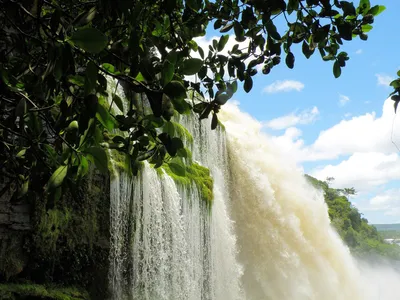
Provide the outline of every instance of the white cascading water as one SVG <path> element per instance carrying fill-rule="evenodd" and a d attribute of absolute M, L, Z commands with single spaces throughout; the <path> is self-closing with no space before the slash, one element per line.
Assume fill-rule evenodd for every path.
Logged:
<path fill-rule="evenodd" d="M 186 186 L 178 185 L 166 174 L 161 175 L 146 163 L 139 175 L 131 179 L 124 173 L 116 174 L 111 181 L 110 195 L 111 209 L 111 225 L 110 280 L 112 299 L 169 300 L 210 300 L 214 299 L 229 300 L 243 299 L 240 283 L 242 270 L 236 258 L 236 241 L 227 206 L 230 198 L 227 179 L 229 175 L 226 163 L 228 159 L 225 143 L 225 136 L 221 130 L 211 132 L 208 124 L 201 124 L 195 119 L 186 118 L 180 121 L 192 134 L 196 143 L 189 146 L 193 153 L 193 160 L 210 167 L 214 183 L 214 198 L 211 212 L 202 198 L 196 186 Z"/>
<path fill-rule="evenodd" d="M 292 300 L 356 300 L 367 299 L 360 286 L 360 275 L 349 252 L 331 227 L 323 195 L 311 187 L 295 166 L 284 160 L 265 135 L 260 132 L 261 125 L 233 105 L 227 105 L 218 115 L 227 129 L 211 131 L 209 120 L 202 121 L 189 117 L 181 117 L 180 123 L 186 127 L 193 136 L 195 142 L 192 146 L 193 159 L 210 169 L 214 182 L 214 201 L 210 212 L 195 185 L 190 187 L 178 185 L 166 174 L 161 175 L 147 163 L 137 177 L 131 179 L 124 173 L 118 174 L 111 180 L 111 224 L 110 287 L 112 299 L 119 300 Z"/>
<path fill-rule="evenodd" d="M 301 300 L 310 299 L 340 300 L 363 299 L 360 291 L 358 272 L 348 250 L 343 244 L 331 227 L 323 195 L 311 188 L 295 165 L 287 162 L 265 135 L 261 134 L 261 124 L 239 110 L 237 106 L 229 105 L 221 112 L 220 117 L 226 127 L 228 140 L 229 164 L 231 175 L 231 216 L 235 223 L 235 232 L 238 241 L 239 253 L 238 261 L 243 264 L 244 270 L 242 281 L 246 299 L 256 300 L 267 299 Z"/>

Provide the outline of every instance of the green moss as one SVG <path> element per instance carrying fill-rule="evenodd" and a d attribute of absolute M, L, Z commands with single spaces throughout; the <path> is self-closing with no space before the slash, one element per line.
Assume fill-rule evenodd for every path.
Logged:
<path fill-rule="evenodd" d="M 12 277 L 20 273 L 24 268 L 26 264 L 27 260 L 27 256 L 23 252 L 22 248 L 24 235 L 18 233 L 14 233 L 11 237 L 1 239 L 0 248 L 0 276 L 8 280 Z"/>
<path fill-rule="evenodd" d="M 110 150 L 109 152 L 109 156 L 110 156 L 108 168 L 109 168 L 111 177 L 113 178 L 122 172 L 125 172 L 129 174 L 132 174 L 132 162 L 129 156 L 124 153 L 117 150 Z M 136 170 L 141 170 L 141 169 L 144 165 L 142 161 L 136 161 L 134 162 Z"/>
<path fill-rule="evenodd" d="M 162 131 L 166 133 L 172 137 L 177 137 L 188 144 L 188 145 L 193 143 L 193 137 L 189 131 L 182 125 L 179 123 L 175 121 L 168 121 L 170 122 L 165 122 L 162 128 Z M 177 120 L 177 117 L 173 119 Z"/>
<path fill-rule="evenodd" d="M 127 163 L 126 154 L 121 152 L 117 150 L 110 150 L 109 153 L 109 163 L 108 167 L 110 171 L 111 176 L 116 176 L 119 172 L 124 171 L 128 171 L 127 168 Z"/>
<path fill-rule="evenodd" d="M 170 170 L 168 164 L 164 164 L 161 168 L 158 169 L 159 174 L 163 176 L 162 169 L 178 184 L 185 186 L 190 186 L 195 183 L 199 191 L 203 201 L 206 201 L 207 205 L 211 206 L 213 198 L 213 180 L 210 174 L 210 170 L 196 163 L 185 165 L 186 171 L 186 176 L 179 176 Z"/>
<path fill-rule="evenodd" d="M 189 131 L 182 125 L 176 122 L 171 121 L 171 122 L 174 126 L 175 132 L 175 136 L 191 144 L 193 143 L 193 137 Z"/>
<path fill-rule="evenodd" d="M 43 243 L 41 243 L 41 246 L 45 252 L 51 253 L 56 251 L 56 245 L 60 235 L 64 232 L 68 225 L 71 219 L 71 215 L 68 210 L 50 209 L 43 216 L 39 225 L 38 232 L 42 239 Z"/>
<path fill-rule="evenodd" d="M 68 288 L 56 287 L 47 287 L 43 285 L 31 284 L 0 284 L 0 299 L 3 300 L 25 299 L 25 297 L 29 297 L 29 299 L 43 299 L 66 300 L 76 300 L 89 299 L 88 294 L 77 289 L 72 287 Z"/>

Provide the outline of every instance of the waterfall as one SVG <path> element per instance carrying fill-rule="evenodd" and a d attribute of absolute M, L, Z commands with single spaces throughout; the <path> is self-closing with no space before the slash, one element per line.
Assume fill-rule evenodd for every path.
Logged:
<path fill-rule="evenodd" d="M 359 285 L 359 274 L 349 252 L 331 227 L 323 195 L 309 186 L 294 164 L 287 162 L 266 136 L 262 134 L 260 124 L 233 105 L 226 105 L 219 115 L 226 129 L 210 130 L 210 121 L 197 119 L 189 116 L 181 116 L 179 122 L 193 135 L 193 144 L 187 144 L 193 154 L 193 161 L 209 168 L 213 179 L 213 200 L 211 210 L 202 198 L 201 192 L 196 184 L 186 185 L 175 182 L 164 169 L 156 170 L 146 163 L 136 177 L 132 178 L 122 172 L 115 175 L 111 181 L 111 221 L 110 284 L 112 299 L 171 300 L 251 300 L 272 299 L 277 300 L 363 299 Z"/>
<path fill-rule="evenodd" d="M 227 206 L 230 199 L 228 185 L 227 152 L 224 133 L 220 130 L 210 132 L 208 124 L 201 124 L 196 119 L 185 117 L 180 121 L 193 135 L 195 143 L 189 145 L 193 154 L 193 160 L 205 166 L 209 166 L 213 179 L 213 204 L 211 210 L 201 196 L 201 192 L 195 184 L 187 186 L 178 184 L 163 170 L 158 172 L 146 163 L 138 176 L 131 179 L 126 173 L 117 173 L 111 181 L 111 242 L 110 265 L 110 284 L 113 299 L 168 300 L 209 300 L 213 299 L 228 300 L 243 299 L 240 284 L 242 269 L 236 258 L 236 241 Z M 212 152 L 216 155 L 207 155 Z"/>
<path fill-rule="evenodd" d="M 220 117 L 226 127 L 228 140 L 229 160 L 228 164 L 231 172 L 232 218 L 235 222 L 235 232 L 240 250 L 238 260 L 243 264 L 244 270 L 242 280 L 247 299 L 294 299 L 298 300 L 313 299 L 324 299 L 328 300 L 339 299 L 363 299 L 358 285 L 359 274 L 348 250 L 331 227 L 326 205 L 323 196 L 308 185 L 302 173 L 297 170 L 295 165 L 288 162 L 261 131 L 261 125 L 249 116 L 243 113 L 235 106 L 227 106 Z"/>

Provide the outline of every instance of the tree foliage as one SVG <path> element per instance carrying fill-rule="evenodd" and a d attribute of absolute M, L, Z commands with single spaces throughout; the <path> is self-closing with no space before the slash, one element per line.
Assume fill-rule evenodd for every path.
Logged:
<path fill-rule="evenodd" d="M 327 181 L 320 181 L 310 176 L 306 175 L 306 177 L 313 186 L 320 189 L 324 192 L 325 201 L 328 207 L 328 211 L 331 223 L 345 243 L 346 243 L 354 255 L 365 257 L 366 256 L 381 256 L 393 259 L 400 260 L 400 246 L 393 244 L 393 245 L 385 243 L 383 238 L 374 226 L 369 224 L 367 219 L 363 217 L 356 207 L 351 204 L 347 197 L 356 193 L 354 188 L 335 189 L 330 187 Z"/>
<path fill-rule="evenodd" d="M 241 84 L 247 93 L 252 89 L 254 77 L 260 68 L 267 75 L 283 58 L 288 68 L 295 66 L 295 46 L 300 44 L 302 53 L 308 58 L 316 52 L 326 61 L 333 61 L 333 75 L 338 78 L 349 57 L 340 48 L 344 41 L 349 41 L 357 37 L 366 40 L 375 16 L 384 10 L 384 6 L 372 6 L 368 0 L 361 0 L 358 5 L 346 1 L 312 0 L 274 0 L 266 2 L 261 0 L 146 0 L 136 1 L 118 0 L 72 1 L 47 0 L 23 1 L 1 0 L 0 11 L 0 169 L 8 184 L 0 193 L 12 189 L 16 198 L 22 197 L 30 190 L 41 192 L 44 186 L 57 198 L 63 185 L 79 180 L 87 174 L 91 163 L 106 173 L 108 165 L 107 148 L 116 149 L 126 156 L 126 161 L 133 175 L 137 172 L 140 161 L 146 160 L 158 167 L 172 159 L 176 170 L 180 170 L 185 157 L 181 139 L 159 129 L 169 124 L 174 114 L 189 114 L 194 111 L 202 120 L 212 114 L 212 128 L 217 127 L 219 107 L 229 100 Z M 214 39 L 208 49 L 203 49 L 196 43 L 195 38 L 204 36 L 209 25 L 221 33 L 220 39 Z M 235 39 L 237 43 L 223 55 L 229 39 Z M 123 89 L 126 99 L 121 99 L 118 89 Z M 194 99 L 195 92 L 203 97 Z"/>

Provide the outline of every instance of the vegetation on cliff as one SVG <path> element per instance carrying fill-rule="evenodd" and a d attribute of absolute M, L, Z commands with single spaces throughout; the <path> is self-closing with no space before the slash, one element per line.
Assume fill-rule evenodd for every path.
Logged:
<path fill-rule="evenodd" d="M 306 174 L 306 177 L 312 185 L 324 192 L 325 201 L 328 207 L 328 212 L 333 226 L 354 255 L 364 257 L 377 255 L 392 259 L 400 260 L 400 246 L 386 243 L 381 235 L 373 225 L 369 224 L 367 219 L 363 217 L 355 206 L 353 206 L 346 195 L 354 193 L 354 189 L 337 189 L 331 188 L 327 182 L 318 180 Z"/>

